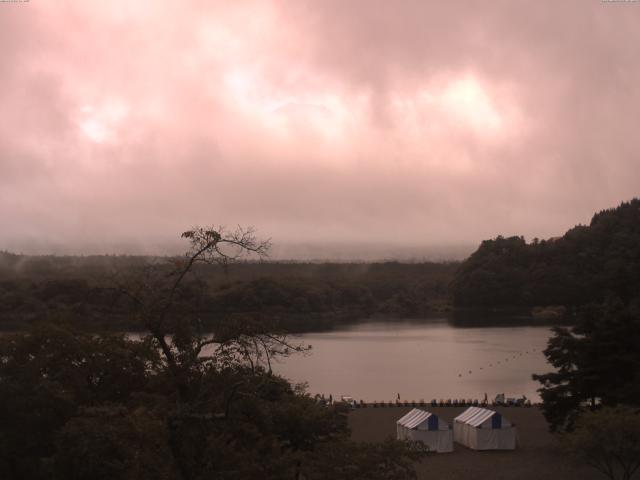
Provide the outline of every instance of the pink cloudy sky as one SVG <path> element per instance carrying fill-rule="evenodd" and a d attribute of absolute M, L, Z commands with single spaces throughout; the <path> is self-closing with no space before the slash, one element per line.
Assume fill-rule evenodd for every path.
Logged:
<path fill-rule="evenodd" d="M 0 3 L 0 248 L 16 251 L 115 251 L 128 245 L 152 251 L 193 224 L 252 224 L 278 246 L 295 244 L 390 245 L 400 248 L 473 244 L 499 234 L 545 237 L 559 235 L 574 224 L 588 222 L 593 212 L 636 196 L 640 190 L 640 2 L 562 1 L 293 0 L 288 2 L 120 0 L 33 0 L 23 3 Z"/>

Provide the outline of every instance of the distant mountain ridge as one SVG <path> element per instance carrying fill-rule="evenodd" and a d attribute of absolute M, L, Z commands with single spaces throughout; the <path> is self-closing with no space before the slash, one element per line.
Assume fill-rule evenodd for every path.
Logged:
<path fill-rule="evenodd" d="M 616 296 L 626 303 L 640 299 L 640 199 L 635 198 L 616 207 L 596 213 L 588 226 L 579 225 L 566 232 L 562 237 L 546 240 L 535 239 L 528 244 L 523 237 L 501 237 L 483 241 L 476 251 L 460 265 L 451 284 L 454 307 L 489 307 L 516 306 L 527 307 L 553 305 L 575 307 L 594 302 L 600 302 L 609 296 Z"/>

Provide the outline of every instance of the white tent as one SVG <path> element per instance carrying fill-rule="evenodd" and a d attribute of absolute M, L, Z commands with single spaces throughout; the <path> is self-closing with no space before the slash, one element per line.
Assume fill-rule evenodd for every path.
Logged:
<path fill-rule="evenodd" d="M 406 440 L 421 441 L 432 451 L 440 453 L 453 451 L 453 436 L 452 431 L 447 423 L 438 418 L 438 416 L 430 412 L 415 408 L 397 421 L 397 438 L 400 440 Z"/>
<path fill-rule="evenodd" d="M 470 407 L 454 419 L 453 432 L 455 441 L 468 447 L 477 450 L 513 450 L 516 446 L 516 430 L 515 426 L 498 412 L 478 407 Z"/>

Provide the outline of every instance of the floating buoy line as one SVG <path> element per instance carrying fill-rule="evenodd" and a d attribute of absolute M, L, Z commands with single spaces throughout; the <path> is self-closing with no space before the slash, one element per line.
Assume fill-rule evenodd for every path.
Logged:
<path fill-rule="evenodd" d="M 514 356 L 504 358 L 503 360 L 499 360 L 495 362 L 496 366 L 501 364 L 503 362 L 507 362 L 510 360 L 514 360 L 525 355 L 536 352 L 536 349 L 532 349 L 530 350 L 520 351 L 513 355 Z M 480 370 L 484 370 L 485 366 L 487 369 L 495 367 L 493 362 L 487 365 L 479 367 Z M 468 375 L 474 374 L 472 370 L 468 370 Z M 463 377 L 463 373 L 458 373 L 459 378 Z"/>

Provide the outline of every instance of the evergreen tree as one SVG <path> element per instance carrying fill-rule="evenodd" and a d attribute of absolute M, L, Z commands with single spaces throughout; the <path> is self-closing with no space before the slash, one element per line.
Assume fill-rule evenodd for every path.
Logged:
<path fill-rule="evenodd" d="M 572 328 L 556 327 L 547 347 L 544 352 L 549 362 L 557 371 L 532 376 L 544 385 L 539 391 L 543 400 L 543 412 L 553 430 L 571 429 L 578 415 L 584 410 L 597 408 L 601 405 L 612 406 L 621 404 L 640 405 L 640 310 L 637 304 L 626 305 L 620 299 L 607 301 L 603 306 L 586 308 Z"/>

